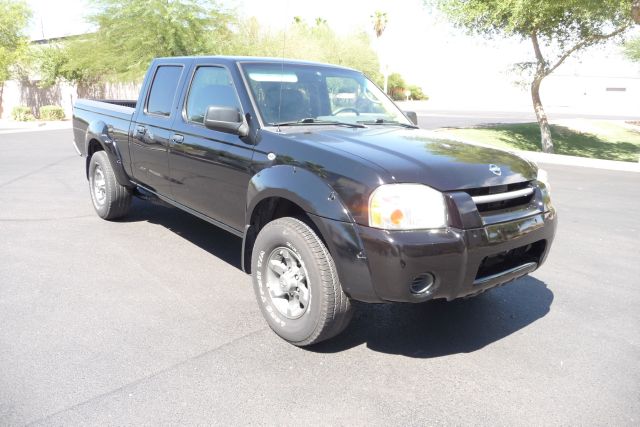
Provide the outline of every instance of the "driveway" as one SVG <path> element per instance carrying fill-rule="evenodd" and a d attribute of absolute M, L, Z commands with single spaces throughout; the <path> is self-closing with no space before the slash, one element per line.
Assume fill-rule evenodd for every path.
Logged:
<path fill-rule="evenodd" d="M 481 424 L 486 425 L 637 425 L 640 421 L 640 174 L 549 165 L 555 203 L 559 212 L 559 231 L 547 264 L 533 275 L 470 300 L 409 305 L 359 305 L 351 326 L 338 338 L 309 349 L 299 349 L 276 338 L 261 318 L 248 277 L 239 270 L 241 240 L 179 210 L 135 200 L 131 215 L 121 222 L 105 222 L 94 215 L 84 175 L 84 162 L 72 149 L 70 129 L 0 135 L 0 425 L 170 425 L 174 424 L 389 425 Z"/>

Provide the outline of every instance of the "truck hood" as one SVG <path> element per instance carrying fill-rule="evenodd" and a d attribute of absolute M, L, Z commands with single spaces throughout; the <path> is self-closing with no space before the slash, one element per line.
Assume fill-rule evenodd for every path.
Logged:
<path fill-rule="evenodd" d="M 303 129 L 297 128 L 283 129 L 283 134 L 295 139 L 315 144 L 323 144 L 338 150 L 350 153 L 375 164 L 387 171 L 390 176 L 390 182 L 421 183 L 442 191 L 446 191 L 508 184 L 535 179 L 537 171 L 534 165 L 514 154 L 487 147 L 447 140 L 430 131 L 385 126 L 371 127 L 366 129 L 326 127 L 319 128 L 310 126 Z"/>

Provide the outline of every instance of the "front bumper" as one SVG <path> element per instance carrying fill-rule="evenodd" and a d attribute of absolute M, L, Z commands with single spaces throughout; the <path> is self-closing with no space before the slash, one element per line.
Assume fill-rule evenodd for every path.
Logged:
<path fill-rule="evenodd" d="M 387 231 L 360 226 L 359 231 L 367 256 L 373 288 L 380 299 L 387 301 L 418 302 L 434 298 L 444 298 L 448 300 L 477 294 L 491 288 L 508 282 L 533 271 L 543 263 L 549 251 L 556 229 L 556 212 L 552 211 L 517 220 L 468 230 L 449 229 L 428 231 Z M 413 294 L 408 287 L 416 277 L 428 272 L 435 277 L 435 284 L 427 294 Z"/>
<path fill-rule="evenodd" d="M 533 271 L 545 261 L 555 234 L 557 218 L 556 212 L 552 209 L 546 212 L 511 221 L 464 230 L 453 228 L 424 231 L 388 231 L 352 224 L 353 229 L 342 223 L 340 232 L 330 232 L 329 246 L 332 251 L 345 292 L 354 299 L 370 302 L 421 302 L 429 299 L 444 298 L 448 300 L 477 294 L 489 289 L 506 283 Z M 415 278 L 430 272 L 435 278 L 435 283 L 426 294 L 415 294 L 410 291 L 410 285 Z M 320 229 L 330 229 L 337 226 L 336 222 L 325 219 Z"/>

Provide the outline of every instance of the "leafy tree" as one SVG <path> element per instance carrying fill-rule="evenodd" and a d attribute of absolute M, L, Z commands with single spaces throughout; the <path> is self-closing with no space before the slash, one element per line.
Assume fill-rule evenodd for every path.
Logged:
<path fill-rule="evenodd" d="M 628 42 L 625 46 L 625 53 L 628 58 L 634 61 L 640 62 L 640 37 L 635 39 Z M 632 18 L 636 24 L 640 24 L 640 0 L 634 0 L 632 7 Z"/>
<path fill-rule="evenodd" d="M 108 77 L 120 80 L 136 80 L 142 77 L 150 61 L 156 57 L 208 54 L 217 54 L 225 50 L 230 41 L 233 16 L 223 10 L 214 2 L 203 2 L 196 0 L 93 0 L 96 11 L 89 19 L 98 26 L 97 32 L 71 41 L 66 47 L 67 63 L 59 69 L 68 76 L 87 79 Z"/>
<path fill-rule="evenodd" d="M 314 21 L 311 26 L 299 17 L 286 30 L 274 31 L 261 26 L 255 17 L 241 21 L 230 46 L 228 53 L 235 55 L 282 57 L 315 61 L 336 64 L 360 70 L 377 83 L 381 81 L 378 58 L 371 45 L 368 35 L 363 31 L 343 36 L 336 33 L 326 21 Z"/>
<path fill-rule="evenodd" d="M 411 92 L 410 99 L 415 100 L 427 100 L 429 97 L 425 94 L 424 93 L 422 88 L 416 85 L 409 85 L 407 89 Z"/>
<path fill-rule="evenodd" d="M 27 55 L 28 38 L 24 35 L 24 30 L 28 23 L 31 13 L 25 2 L 21 0 L 0 0 L 0 116 L 2 113 L 2 99 L 4 86 L 4 82 L 10 78 L 11 68 Z"/>
<path fill-rule="evenodd" d="M 626 43 L 625 48 L 625 55 L 630 59 L 637 62 L 640 62 L 640 38 L 636 38 Z"/>
<path fill-rule="evenodd" d="M 61 79 L 87 87 L 106 80 L 122 81 L 139 79 L 153 57 L 163 56 L 217 54 L 282 57 L 310 60 L 341 65 L 361 70 L 377 83 L 382 81 L 377 54 L 372 50 L 370 37 L 363 31 L 344 36 L 337 34 L 324 19 L 316 19 L 310 24 L 297 16 L 286 30 L 273 30 L 263 26 L 254 18 L 239 21 L 230 13 L 221 11 L 215 6 L 207 9 L 200 5 L 204 2 L 193 0 L 180 1 L 174 0 L 97 0 L 98 11 L 92 19 L 98 24 L 98 33 L 79 36 L 61 45 L 39 48 L 35 54 L 35 65 L 42 77 L 41 85 L 47 86 Z M 163 4 L 162 8 L 156 8 L 156 4 Z M 222 17 L 216 21 L 215 16 Z"/>
<path fill-rule="evenodd" d="M 407 84 L 403 77 L 398 73 L 390 73 L 388 81 L 390 97 L 395 100 L 407 100 L 406 90 L 410 91 L 409 99 L 414 100 L 423 100 L 428 98 L 419 86 Z"/>
<path fill-rule="evenodd" d="M 544 152 L 553 152 L 553 144 L 548 119 L 543 107 L 539 92 L 542 81 L 562 64 L 571 55 L 586 48 L 623 35 L 634 23 L 633 16 L 638 17 L 639 0 L 564 0 L 560 1 L 540 0 L 433 0 L 447 14 L 454 23 L 474 33 L 489 37 L 504 36 L 514 36 L 530 40 L 536 61 L 519 65 L 532 72 L 530 85 L 532 101 L 541 132 L 541 144 Z"/>
<path fill-rule="evenodd" d="M 403 77 L 398 73 L 391 73 L 389 76 L 389 84 L 390 88 L 403 88 L 403 90 L 406 86 L 406 83 Z"/>
<path fill-rule="evenodd" d="M 25 29 L 31 16 L 31 12 L 25 2 L 21 0 L 0 0 L 0 83 L 8 80 L 10 76 L 11 66 L 17 63 L 26 52 L 28 44 L 28 39 L 24 34 Z"/>
<path fill-rule="evenodd" d="M 115 61 L 107 49 L 102 51 L 96 34 L 85 34 L 71 39 L 64 43 L 43 48 L 36 57 L 36 61 L 41 77 L 41 86 L 45 87 L 54 83 L 60 79 L 83 86 L 87 86 L 108 80 L 134 80 L 142 76 L 143 71 L 133 73 L 120 62 Z"/>
<path fill-rule="evenodd" d="M 388 77 L 388 92 L 392 99 L 397 100 L 404 100 L 406 97 L 405 92 L 407 85 L 403 77 L 398 73 L 391 73 Z"/>
<path fill-rule="evenodd" d="M 49 87 L 55 84 L 59 76 L 64 75 L 63 68 L 68 62 L 69 58 L 65 49 L 59 46 L 34 47 L 32 50 L 32 54 L 35 59 L 35 67 L 38 71 L 40 76 L 39 87 Z"/>

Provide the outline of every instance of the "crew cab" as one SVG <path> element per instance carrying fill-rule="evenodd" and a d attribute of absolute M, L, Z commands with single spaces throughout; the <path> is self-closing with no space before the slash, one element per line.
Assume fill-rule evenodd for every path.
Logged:
<path fill-rule="evenodd" d="M 73 124 L 75 147 L 85 160 L 92 204 L 100 217 L 110 221 L 127 215 L 132 197 L 155 198 L 196 216 L 242 238 L 241 267 L 251 275 L 257 301 L 268 324 L 281 338 L 304 347 L 332 337 L 346 328 L 352 313 L 352 300 L 374 303 L 403 302 L 413 303 L 473 296 L 532 272 L 545 261 L 554 237 L 557 221 L 545 172 L 529 161 L 508 152 L 443 139 L 417 127 L 415 113 L 405 113 L 361 72 L 337 66 L 292 60 L 243 57 L 178 57 L 154 59 L 148 70 L 137 101 L 79 99 L 74 105 Z"/>

